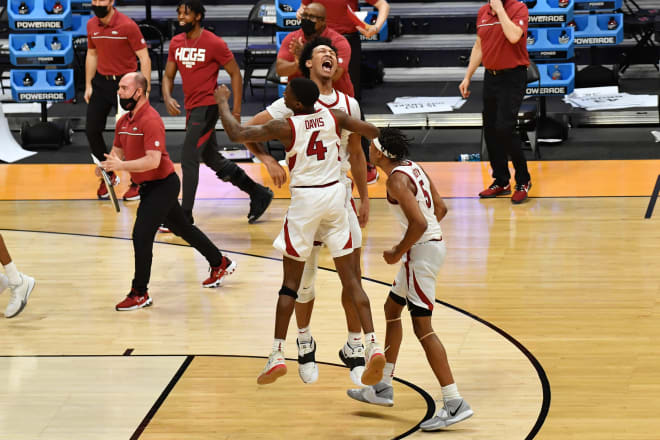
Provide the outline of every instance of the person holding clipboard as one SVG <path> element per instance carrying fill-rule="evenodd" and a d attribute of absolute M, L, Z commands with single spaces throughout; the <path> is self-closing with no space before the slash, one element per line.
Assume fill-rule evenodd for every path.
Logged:
<path fill-rule="evenodd" d="M 178 201 L 180 182 L 165 146 L 165 130 L 163 121 L 157 111 L 151 107 L 147 99 L 148 82 L 142 73 L 136 72 L 124 75 L 119 83 L 118 94 L 122 108 L 128 112 L 118 120 L 111 152 L 100 165 L 106 172 L 129 171 L 132 181 L 139 185 L 140 199 L 132 235 L 135 261 L 135 273 L 130 291 L 126 298 L 115 306 L 117 311 L 133 310 L 153 305 L 147 290 L 151 272 L 153 243 L 159 225 L 164 224 L 175 234 L 181 237 L 206 258 L 211 266 L 209 277 L 202 283 L 203 287 L 216 287 L 236 269 L 236 263 L 223 255 L 207 236 L 190 222 Z"/>

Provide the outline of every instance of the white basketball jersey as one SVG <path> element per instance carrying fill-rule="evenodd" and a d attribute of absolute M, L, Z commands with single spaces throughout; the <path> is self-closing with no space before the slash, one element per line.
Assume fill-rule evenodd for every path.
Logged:
<path fill-rule="evenodd" d="M 330 109 L 338 109 L 357 119 L 361 118 L 361 111 L 356 99 L 334 89 L 329 95 L 320 95 L 315 105 L 315 109 L 327 108 Z M 349 135 L 353 132 L 346 130 L 341 130 L 340 152 L 341 169 L 344 176 L 350 170 L 349 155 L 347 148 Z M 294 114 L 285 104 L 283 98 L 280 98 L 267 107 L 266 109 L 273 119 L 282 118 L 286 118 Z"/>
<path fill-rule="evenodd" d="M 288 120 L 292 130 L 292 145 L 285 147 L 287 161 L 291 177 L 290 186 L 319 186 L 339 181 L 341 172 L 340 168 L 339 149 L 340 137 L 334 116 L 328 109 L 321 109 L 311 114 L 291 116 Z"/>
<path fill-rule="evenodd" d="M 411 161 L 404 161 L 402 165 L 395 167 L 390 174 L 390 176 L 398 172 L 402 173 L 409 177 L 416 187 L 416 199 L 422 213 L 427 222 L 427 229 L 416 243 L 422 243 L 434 239 L 439 240 L 442 236 L 442 231 L 438 221 L 434 213 L 434 203 L 431 195 L 430 184 L 428 178 L 421 168 L 415 163 Z M 391 208 L 401 225 L 404 234 L 408 227 L 408 222 L 407 218 L 397 202 L 391 199 L 388 193 L 387 198 Z"/>

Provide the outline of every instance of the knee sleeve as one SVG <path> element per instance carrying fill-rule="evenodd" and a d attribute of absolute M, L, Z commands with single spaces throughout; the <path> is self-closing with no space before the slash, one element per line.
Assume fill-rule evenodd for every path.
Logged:
<path fill-rule="evenodd" d="M 306 286 L 301 284 L 301 286 L 298 292 L 298 296 L 296 300 L 299 303 L 308 303 L 315 298 L 315 292 L 313 284 L 309 286 Z"/>
<path fill-rule="evenodd" d="M 297 299 L 298 296 L 297 293 L 293 290 L 285 286 L 282 286 L 282 287 L 278 293 L 280 295 L 284 295 L 289 296 L 295 299 Z"/>

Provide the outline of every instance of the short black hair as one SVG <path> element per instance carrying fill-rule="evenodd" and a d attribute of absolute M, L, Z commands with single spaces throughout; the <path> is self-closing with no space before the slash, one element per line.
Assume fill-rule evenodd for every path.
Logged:
<path fill-rule="evenodd" d="M 180 7 L 184 6 L 186 10 L 192 11 L 196 15 L 201 13 L 201 19 L 200 21 L 204 19 L 205 15 L 205 8 L 199 0 L 180 0 L 177 6 L 177 14 Z"/>
<path fill-rule="evenodd" d="M 312 55 L 315 48 L 319 46 L 329 46 L 337 55 L 337 49 L 332 45 L 332 41 L 328 38 L 324 37 L 318 37 L 306 43 L 303 48 L 300 55 L 299 60 L 299 69 L 305 78 L 310 78 L 310 69 L 306 65 L 306 61 L 312 58 Z"/>
<path fill-rule="evenodd" d="M 306 107 L 313 107 L 319 96 L 319 90 L 316 84 L 307 78 L 297 77 L 289 81 L 288 85 L 291 90 L 299 101 Z"/>
<path fill-rule="evenodd" d="M 378 138 L 383 149 L 389 154 L 394 156 L 393 160 L 401 160 L 407 158 L 409 154 L 409 145 L 412 139 L 407 137 L 400 129 L 387 127 L 388 128 L 381 128 Z"/>

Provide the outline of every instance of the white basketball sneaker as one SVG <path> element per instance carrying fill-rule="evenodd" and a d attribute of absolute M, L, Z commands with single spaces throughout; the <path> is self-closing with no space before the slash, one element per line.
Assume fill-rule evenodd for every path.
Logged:
<path fill-rule="evenodd" d="M 27 303 L 29 296 L 35 285 L 35 280 L 33 278 L 21 273 L 20 275 L 22 280 L 20 284 L 15 286 L 10 286 L 11 296 L 4 314 L 6 318 L 11 318 L 19 314 L 24 308 Z"/>
<path fill-rule="evenodd" d="M 356 400 L 367 403 L 372 404 L 389 407 L 393 407 L 393 386 L 381 382 L 375 385 L 356 389 L 351 389 L 347 390 L 348 396 Z"/>
<path fill-rule="evenodd" d="M 269 357 L 266 365 L 257 379 L 257 383 L 261 385 L 273 383 L 280 377 L 287 373 L 287 369 L 283 352 L 279 351 L 273 351 Z"/>
<path fill-rule="evenodd" d="M 361 378 L 361 382 L 365 385 L 374 385 L 378 383 L 382 380 L 383 372 L 386 361 L 384 353 L 379 343 L 375 342 L 367 342 L 365 360 L 366 358 L 366 366 Z"/>
<path fill-rule="evenodd" d="M 316 344 L 313 338 L 308 342 L 300 342 L 297 338 L 298 353 L 299 375 L 304 383 L 313 383 L 317 381 L 319 376 L 318 366 L 315 361 Z"/>
<path fill-rule="evenodd" d="M 424 431 L 437 431 L 471 417 L 474 413 L 469 404 L 464 399 L 460 398 L 461 399 L 455 399 L 443 401 L 443 407 L 438 410 L 435 416 L 421 423 L 420 428 Z"/>

